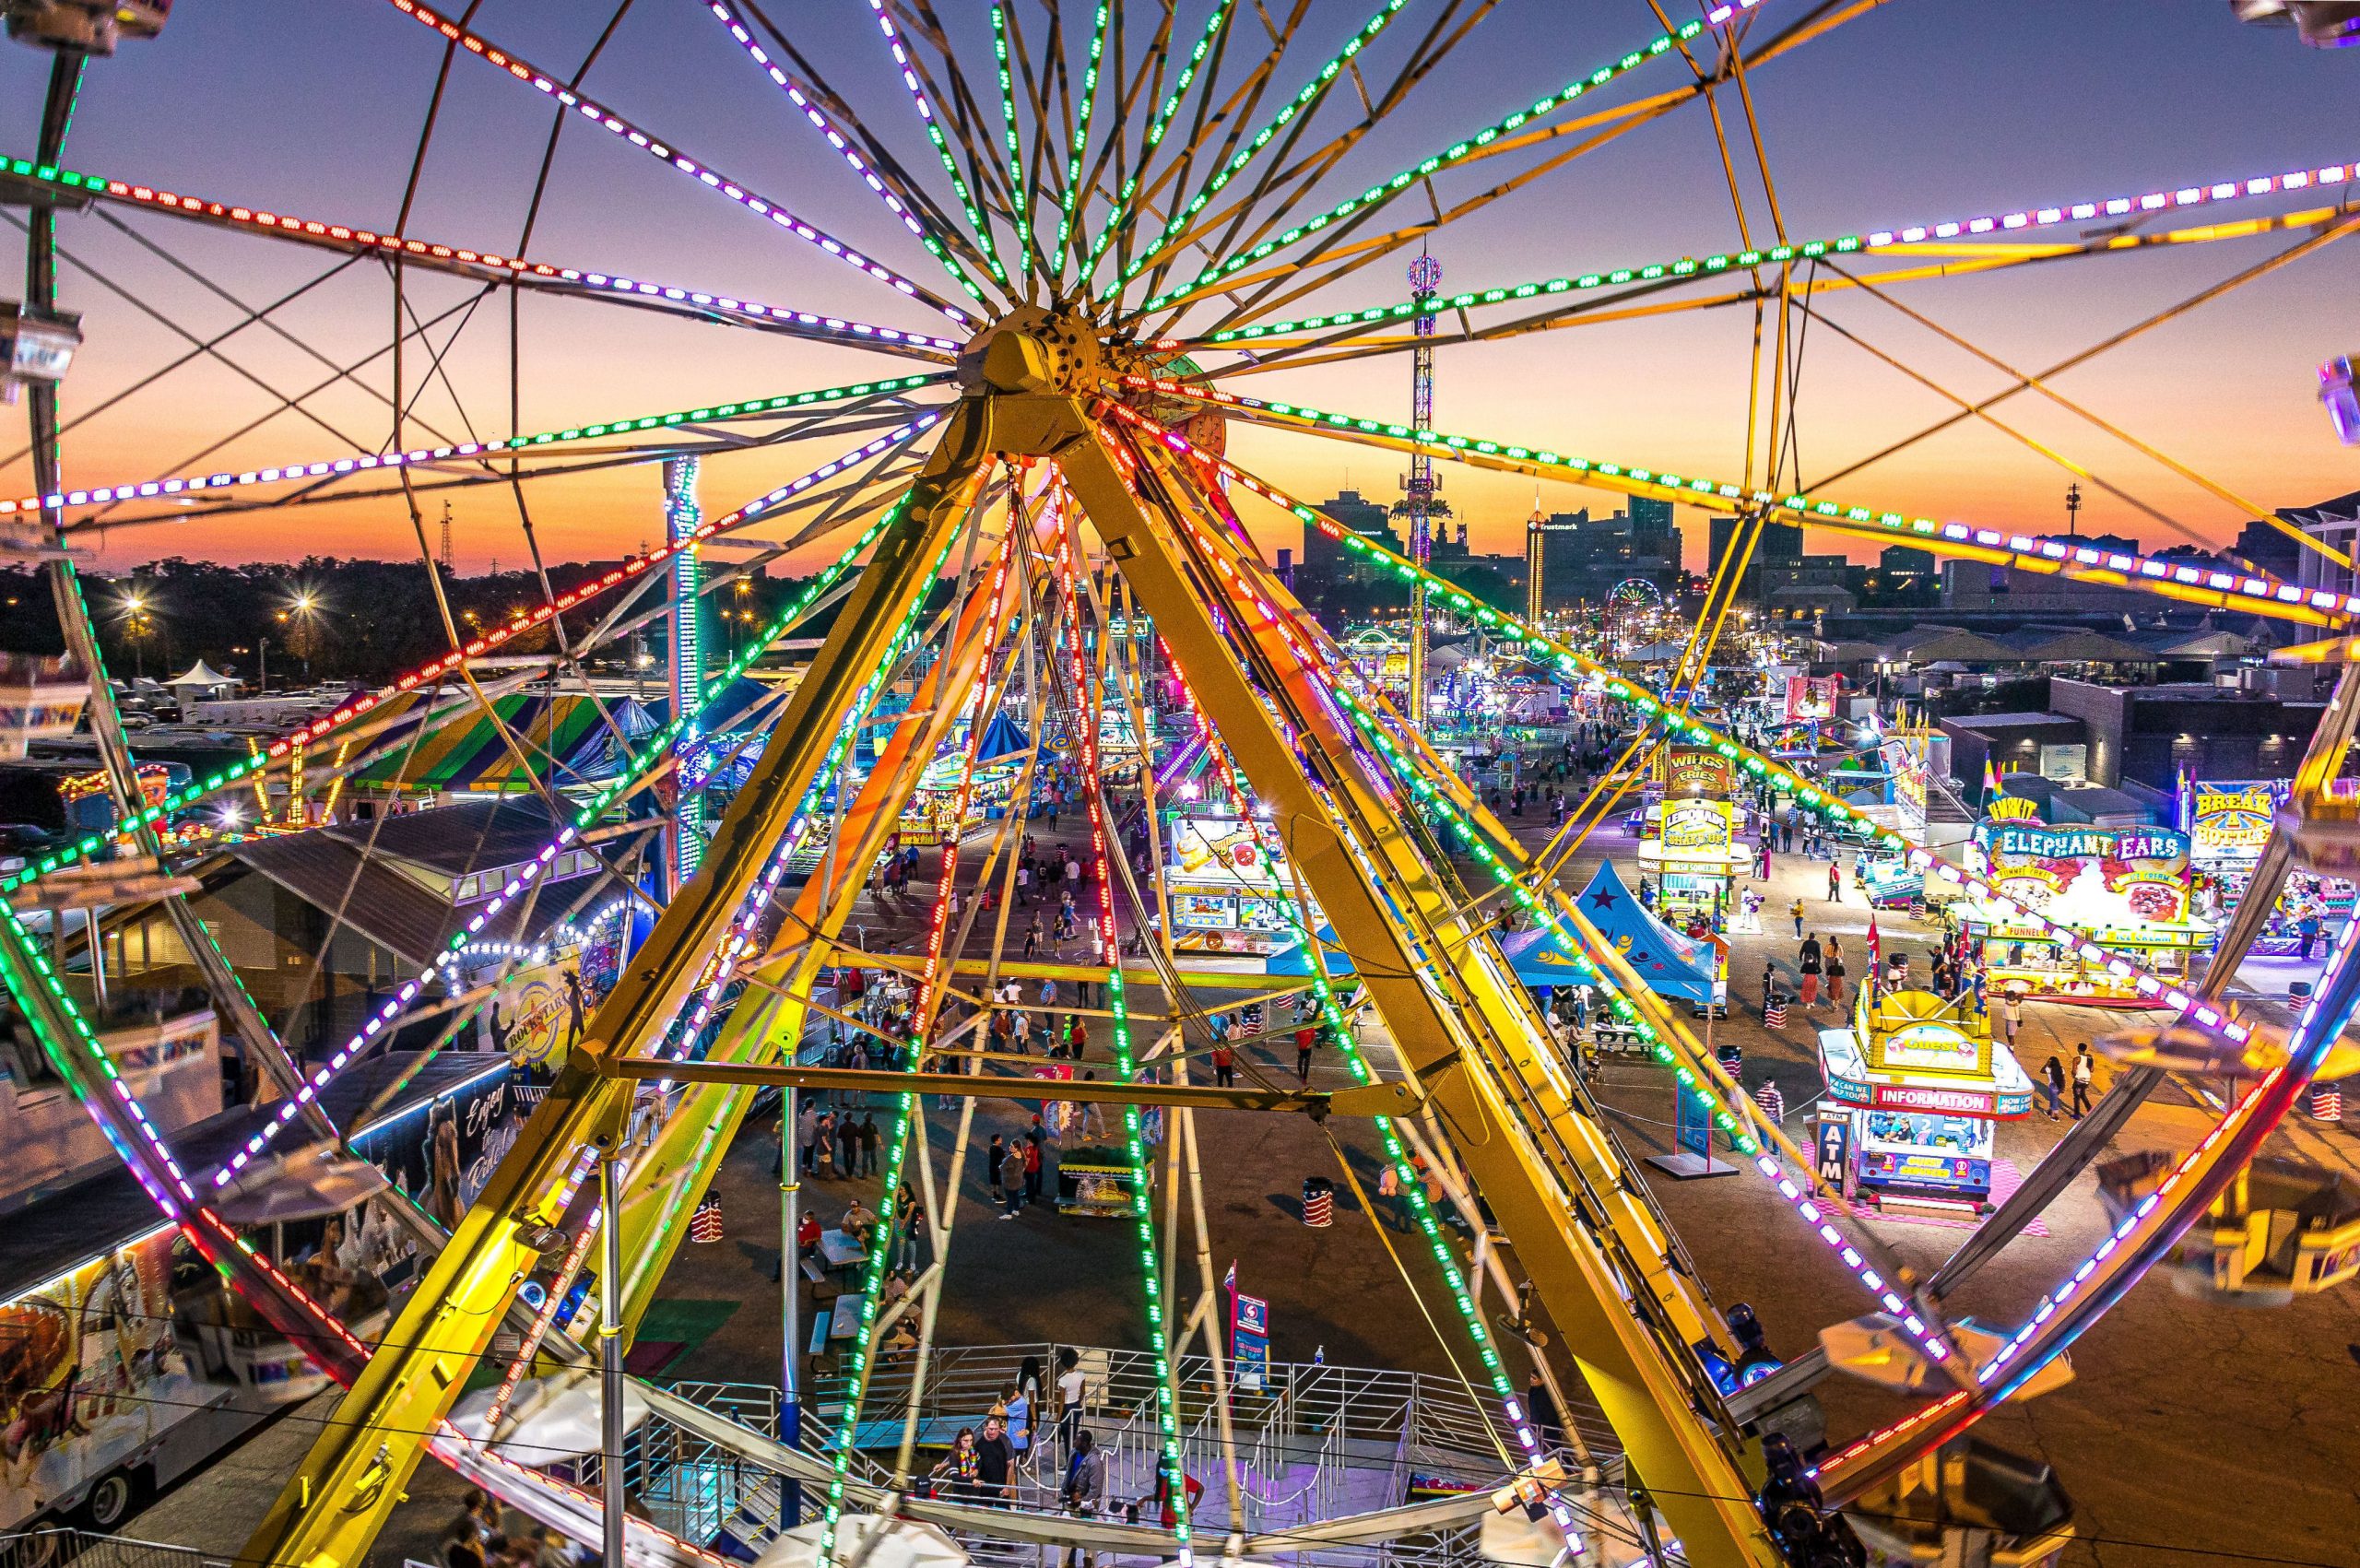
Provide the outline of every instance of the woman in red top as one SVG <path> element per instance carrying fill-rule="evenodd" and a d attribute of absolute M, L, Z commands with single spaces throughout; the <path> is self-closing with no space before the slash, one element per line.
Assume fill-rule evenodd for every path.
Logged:
<path fill-rule="evenodd" d="M 1297 1069 L 1299 1081 L 1307 1084 L 1313 1054 L 1317 1039 L 1316 1030 L 1307 1022 L 1294 1032 L 1297 1055 Z"/>

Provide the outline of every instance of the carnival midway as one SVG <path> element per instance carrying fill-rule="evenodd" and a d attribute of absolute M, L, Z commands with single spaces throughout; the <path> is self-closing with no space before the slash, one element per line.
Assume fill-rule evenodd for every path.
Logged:
<path fill-rule="evenodd" d="M 523 5 L 324 0 L 292 13 L 141 0 L 3 0 L 15 126 L 0 175 L 26 277 L 0 312 L 0 395 L 28 420 L 0 493 L 0 1567 L 1006 1568 L 2023 1568 L 2354 1563 L 2360 1155 L 2342 1110 L 2359 993 L 2359 401 L 2347 352 L 2359 170 L 2346 124 L 2360 3 L 2195 5 L 2118 41 L 2053 6 L 1965 18 L 1906 0 L 1642 0 L 1575 17 L 1474 0 Z M 2084 79 L 2037 145 L 1843 117 L 1865 77 L 1954 105 L 2003 91 L 2018 44 L 2172 98 Z M 1607 197 L 1637 166 L 1659 209 Z"/>

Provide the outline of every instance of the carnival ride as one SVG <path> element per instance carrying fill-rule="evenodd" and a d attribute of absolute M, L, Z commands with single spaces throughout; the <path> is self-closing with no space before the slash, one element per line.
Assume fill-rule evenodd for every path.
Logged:
<path fill-rule="evenodd" d="M 1701 743 L 1810 810 L 1863 827 L 1856 809 L 1634 679 L 1296 501 L 1223 454 L 1228 421 L 1729 510 L 1744 525 L 1707 595 L 1725 612 L 1762 523 L 1773 519 L 2333 629 L 2360 618 L 2360 595 L 1929 519 L 1779 485 L 1783 390 L 1817 296 L 2076 257 L 2283 232 L 2293 244 L 2252 277 L 2360 228 L 2344 163 L 1739 250 L 1281 321 L 1277 313 L 1579 155 L 1748 76 L 1884 0 L 1724 0 L 1391 176 L 1335 201 L 1327 176 L 1489 12 L 1453 0 L 1374 91 L 1367 77 L 1410 0 L 1385 0 L 1333 56 L 1245 41 L 1234 0 L 1179 12 L 988 7 L 996 80 L 972 70 L 982 18 L 944 21 L 929 0 L 868 0 L 909 104 L 856 111 L 755 4 L 702 8 L 948 277 L 929 287 L 419 0 L 395 0 L 448 74 L 485 66 L 897 296 L 913 329 L 415 237 L 76 170 L 63 160 L 77 90 L 90 55 L 154 35 L 169 8 L 10 0 L 11 33 L 58 52 L 32 156 L 0 161 L 0 199 L 29 208 L 29 297 L 12 317 L 35 440 L 33 494 L 0 504 L 6 548 L 47 574 L 78 668 L 116 821 L 7 878 L 21 903 L 92 875 L 167 912 L 248 1055 L 279 1093 L 272 1118 L 212 1171 L 189 1170 L 154 1129 L 67 981 L 63 952 L 0 909 L 0 961 L 11 995 L 62 1076 L 160 1209 L 218 1270 L 242 1319 L 349 1390 L 247 1550 L 309 1568 L 363 1562 L 410 1473 L 427 1456 L 635 1568 L 703 1568 L 715 1560 L 515 1456 L 532 1412 L 582 1412 L 584 1335 L 601 1338 L 601 1446 L 620 1453 L 623 1341 L 761 1085 L 879 1088 L 893 1094 L 885 1190 L 906 1179 L 948 1250 L 963 1126 L 943 1186 L 921 1093 L 1036 1098 L 1038 1084 L 982 1075 L 805 1066 L 783 1043 L 799 1041 L 857 897 L 928 767 L 957 760 L 948 820 L 968 820 L 979 738 L 1006 705 L 1069 737 L 1093 845 L 1088 962 L 1108 993 L 1115 1080 L 1065 1088 L 1122 1107 L 1162 1468 L 1168 1484 L 1180 1401 L 1177 1367 L 1214 1288 L 1200 1206 L 1194 1223 L 1199 1296 L 1180 1254 L 1177 1185 L 1162 1210 L 1141 1108 L 1168 1107 L 1193 1163 L 1197 1109 L 1372 1116 L 1495 1404 L 1503 1511 L 1525 1507 L 1587 1559 L 1727 1565 L 1858 1562 L 1841 1510 L 1870 1498 L 1888 1515 L 1950 1505 L 1946 1476 L 1979 1462 L 1969 1428 L 2058 1376 L 2059 1357 L 2234 1185 L 2360 1006 L 2359 923 L 2345 926 L 2312 1006 L 2283 1042 L 2217 1005 L 2291 858 L 2350 860 L 2349 806 L 2324 792 L 2352 736 L 2348 674 L 2205 983 L 2189 989 L 2018 910 L 1998 889 L 1867 824 L 1883 849 L 2041 927 L 2199 1034 L 2273 1064 L 2187 1159 L 2142 1173 L 2118 1223 L 2012 1332 L 1947 1324 L 1940 1305 L 2103 1148 L 2162 1072 L 2134 1067 L 1941 1273 L 1922 1279 L 1898 1266 L 1680 1020 L 1665 1010 L 1558 884 L 1576 831 L 1536 856 L 1426 745 L 1262 563 L 1231 500 L 1250 495 L 1410 584 L 1433 609 L 1516 638 L 1538 666 L 1595 680 L 1639 725 L 1634 748 Z M 80 342 L 58 304 L 56 232 L 62 214 L 148 215 L 387 264 L 399 312 L 419 275 L 854 348 L 924 367 L 916 372 L 503 437 L 411 445 L 399 331 L 391 441 L 383 449 L 67 489 L 60 476 L 57 388 Z M 143 501 L 175 517 L 296 507 L 387 479 L 417 520 L 419 491 L 665 463 L 667 542 L 473 636 L 450 623 L 450 650 L 162 798 L 147 798 L 69 552 L 78 534 Z M 627 744 L 611 783 L 561 796 L 515 760 L 566 826 L 338 1051 L 299 1067 L 190 910 L 162 834 L 208 797 L 282 773 L 323 788 L 407 714 L 414 736 L 539 678 L 590 689 L 582 659 L 670 618 L 676 701 L 668 724 Z M 433 1260 L 397 1317 L 368 1340 L 240 1232 L 287 1146 L 324 1159 L 342 1141 L 318 1107 L 320 1087 L 389 1036 L 599 820 L 660 784 L 672 794 L 677 888 L 481 1195 L 448 1232 L 413 1204 L 389 1209 Z M 1813 1352 L 1740 1387 L 1758 1348 L 1707 1293 L 1497 943 L 1510 906 L 1584 955 L 1588 979 L 1857 1280 L 1920 1373 L 1920 1409 L 1806 1468 L 1767 1420 L 1828 1361 Z M 1678 309 L 1752 308 L 1764 464 L 1750 435 L 1740 479 L 1692 477 L 1245 395 L 1243 376 Z M 1179 1030 L 1203 1021 L 1156 875 L 1143 885 L 1111 851 L 1117 809 L 1098 754 L 1109 708 L 1148 746 L 1150 678 L 1185 683 L 1198 749 L 1234 814 L 1276 823 L 1287 856 L 1269 882 L 1313 964 L 1305 993 L 1358 1087 L 1333 1094 L 1191 1084 Z M 853 1509 L 1006 1538 L 1195 1560 L 1185 1514 L 1172 1529 L 996 1512 L 911 1497 L 911 1425 L 872 1477 L 855 1463 L 863 1401 L 898 1391 L 914 1411 L 943 1287 L 939 1250 L 915 1306 L 879 1310 L 880 1256 L 859 1310 L 840 1414 L 811 1444 L 781 1441 L 655 1387 L 635 1391 L 649 1410 L 782 1477 L 810 1484 L 821 1563 L 867 1550 Z M 1471 1280 L 1445 1244 L 1411 1153 L 1438 1170 L 1454 1208 L 1493 1214 L 1614 1447 L 1568 1476 L 1526 1409 L 1478 1303 L 1485 1283 L 1519 1294 L 1493 1251 Z M 714 678 L 696 647 L 697 562 L 735 529 L 809 513 L 757 561 L 849 531 L 844 550 Z M 1011 968 L 972 902 L 953 925 L 964 833 L 946 843 L 925 949 L 911 966 L 918 1038 L 958 1054 L 956 1014 Z M 716 821 L 699 800 L 701 705 L 806 622 L 830 617 L 800 681 L 746 728 L 742 781 Z M 730 512 L 705 517 L 693 499 L 702 454 L 832 438 L 852 450 Z M 1482 1497 L 1329 1521 L 1317 1538 L 1233 1530 L 1222 1557 L 1423 1533 L 1494 1506 Z M 491 1399 L 454 1423 L 454 1402 L 503 1323 L 526 1348 Z M 1689 80 L 1618 108 L 1566 112 L 1627 75 L 1684 63 Z M 1532 154 L 1495 186 L 1445 209 L 1436 182 L 1495 159 Z M 2155 232 L 2149 220 L 2276 196 L 2311 204 Z M 883 1378 L 879 1346 L 895 1318 L 919 1319 L 914 1369 Z M 57 670 L 24 677 L 20 732 L 51 729 Z M 985 830 L 978 879 L 1011 875 L 1010 815 Z M 1691 689 L 1719 634 L 1702 618 L 1668 688 Z M 502 675 L 479 661 L 546 631 L 538 669 Z M 1155 995 L 1162 1036 L 1141 1048 L 1128 996 Z M 926 152 L 902 158 L 887 113 L 914 112 Z M 596 1300 L 563 1306 L 596 1243 Z M 1224 1432 L 1229 1397 L 1217 1334 L 1206 1337 Z M 854 737 L 874 727 L 877 752 L 856 779 Z M 1349 957 L 1350 998 L 1318 954 Z"/>

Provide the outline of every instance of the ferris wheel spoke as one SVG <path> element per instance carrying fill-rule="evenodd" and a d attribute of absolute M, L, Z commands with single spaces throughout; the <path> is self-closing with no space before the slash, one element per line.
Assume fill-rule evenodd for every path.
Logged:
<path fill-rule="evenodd" d="M 18 159 L 6 165 L 18 172 L 13 182 L 0 179 L 45 206 L 102 201 L 339 253 L 399 258 L 405 267 L 443 273 L 478 282 L 519 286 L 566 297 L 642 306 L 683 316 L 940 360 L 956 353 L 961 341 L 928 332 L 916 332 L 584 268 L 564 267 L 470 248 L 383 234 L 369 229 L 329 223 L 68 171 L 42 177 L 30 161 Z"/>
<path fill-rule="evenodd" d="M 1344 242 L 1378 208 L 1371 206 L 1351 216 L 1292 261 L 1265 270 L 1257 278 L 1262 287 L 1241 306 L 1234 306 L 1214 324 L 1217 331 L 1265 310 L 1282 308 L 1322 289 L 1531 184 L 1560 167 L 1670 113 L 1679 104 L 1670 101 L 1649 112 L 1620 118 L 1584 139 L 1499 183 L 1461 199 L 1445 211 L 1424 175 L 1417 181 L 1429 195 L 1433 216 L 1349 245 Z M 1324 271 L 1310 273 L 1316 263 L 1324 265 Z"/>
<path fill-rule="evenodd" d="M 726 0 L 705 0 L 706 7 L 730 35 L 888 209 L 894 218 L 930 253 L 981 311 L 989 312 L 990 302 L 953 251 L 972 251 L 935 208 L 894 170 L 863 152 L 873 146 L 864 133 L 820 108 L 822 100 L 833 97 L 809 82 L 798 80 L 767 53 Z M 764 17 L 761 23 L 777 36 Z"/>
<path fill-rule="evenodd" d="M 1110 38 L 1120 31 L 1120 8 L 1115 0 L 1099 0 L 1082 77 L 1078 124 L 1069 111 L 1067 127 L 1067 155 L 1063 171 L 1059 223 L 1054 251 L 1058 269 L 1081 266 L 1085 253 L 1076 231 L 1085 195 L 1084 174 L 1094 133 L 1103 78 L 1111 65 L 1105 55 Z M 1076 283 L 1087 289 L 1087 277 L 1079 277 Z M 1119 76 L 1119 62 L 1114 65 Z"/>
<path fill-rule="evenodd" d="M 937 149 L 955 178 L 963 183 L 974 209 L 971 218 L 985 240 L 1003 288 L 1012 293 L 1020 289 L 1009 268 L 1022 272 L 1023 258 L 1021 248 L 1012 259 L 1001 256 L 997 228 L 985 220 L 995 212 L 1014 236 L 1018 198 L 1006 183 L 1000 152 L 1001 138 L 994 132 L 985 98 L 974 89 L 960 62 L 960 53 L 928 0 L 871 0 L 872 7 L 890 7 L 892 17 L 879 9 L 880 28 L 898 18 L 901 29 L 888 35 L 903 67 L 905 87 L 914 77 L 919 85 L 913 90 L 922 117 L 938 133 L 944 126 L 929 103 L 949 103 L 958 152 L 964 159 L 965 173 L 960 176 L 948 135 Z M 908 41 L 922 36 L 934 53 L 941 72 L 940 80 Z"/>
<path fill-rule="evenodd" d="M 1286 131 L 1271 159 L 1245 195 L 1186 230 L 1167 248 L 1192 245 L 1217 258 L 1233 254 L 1239 244 L 1253 245 L 1284 222 L 1301 198 L 1356 145 L 1381 124 L 1495 8 L 1500 0 L 1476 0 L 1471 13 L 1459 17 L 1469 0 L 1447 0 L 1382 93 L 1366 107 L 1361 119 L 1292 163 L 1286 161 L 1311 122 L 1302 115 Z M 1150 295 L 1162 291 L 1162 268 L 1150 282 Z M 1216 228 L 1223 230 L 1218 241 L 1206 239 Z"/>
<path fill-rule="evenodd" d="M 785 417 L 794 411 L 843 403 L 865 405 L 867 400 L 941 384 L 950 379 L 950 372 L 931 373 L 708 406 L 698 408 L 621 418 L 508 437 L 382 453 L 360 448 L 339 457 L 255 467 L 233 473 L 185 474 L 175 477 L 65 490 L 0 501 L 0 517 L 47 507 L 62 509 L 141 499 L 215 492 L 243 487 L 486 458 L 494 454 L 544 450 L 573 442 L 652 430 L 690 430 L 723 422 Z M 808 432 L 816 419 L 791 426 L 779 439 L 796 439 Z M 833 419 L 834 412 L 821 412 L 816 419 Z"/>
<path fill-rule="evenodd" d="M 1210 266 L 1187 284 L 1150 297 L 1143 308 L 1150 312 L 1192 300 L 1246 267 L 1332 226 L 1380 209 L 1419 180 L 1464 160 L 1478 148 L 1614 80 L 1648 61 L 1673 51 L 1677 41 L 1705 32 L 1707 24 L 1700 19 L 1688 22 L 1543 98 L 1315 218 Z"/>
<path fill-rule="evenodd" d="M 1205 57 L 1224 43 L 1238 0 L 1217 0 L 1202 31 L 1169 91 L 1162 90 L 1164 59 L 1162 43 L 1172 32 L 1173 12 L 1169 7 L 1159 31 L 1159 45 L 1150 52 L 1155 64 L 1155 95 L 1159 100 L 1142 133 L 1127 171 L 1117 163 L 1118 185 L 1113 206 L 1081 270 L 1086 275 L 1094 270 L 1111 242 L 1119 237 L 1127 241 L 1134 220 L 1133 203 L 1145 180 L 1148 166 L 1161 147 L 1172 123 L 1190 91 Z"/>
<path fill-rule="evenodd" d="M 523 83 L 777 227 L 966 326 L 971 319 L 965 312 L 802 218 L 788 208 L 725 176 L 591 98 L 574 92 L 552 77 L 415 0 L 388 0 L 398 10 Z"/>
<path fill-rule="evenodd" d="M 1770 264 L 1859 254 L 1918 255 L 1927 244 L 1956 242 L 1971 246 L 1978 237 L 2012 235 L 2107 218 L 2151 214 L 2308 189 L 2331 189 L 2360 179 L 2360 164 L 2330 163 L 2272 176 L 2214 182 L 2147 194 L 2017 208 L 2008 212 L 1881 228 L 1829 238 L 1699 257 L 1691 256 L 1440 295 L 1351 311 L 1220 329 L 1191 340 L 1208 345 L 1247 341 L 1351 323 L 1393 323 L 1459 309 L 1474 309 L 1666 277 L 1704 277 Z"/>
<path fill-rule="evenodd" d="M 939 97 L 921 62 L 914 59 L 884 0 L 867 0 L 892 56 L 903 85 L 971 230 L 975 244 L 967 248 L 1004 292 L 1010 281 L 998 251 L 994 232 L 953 151 L 932 100 Z"/>
<path fill-rule="evenodd" d="M 1307 124 L 1316 112 L 1328 90 L 1365 47 L 1381 34 L 1410 0 L 1386 0 L 1337 53 L 1312 72 L 1307 81 L 1279 112 L 1246 139 L 1245 121 L 1257 104 L 1261 87 L 1270 77 L 1309 0 L 1299 0 L 1297 11 L 1250 81 L 1256 91 L 1244 102 L 1234 94 L 1224 113 L 1234 108 L 1239 115 L 1215 158 L 1214 175 L 1191 196 L 1176 193 L 1172 213 L 1141 245 L 1139 255 L 1125 266 L 1119 284 L 1126 286 L 1150 268 L 1159 268 L 1178 255 L 1181 242 L 1174 240 L 1235 177 L 1299 123 Z M 1282 140 L 1273 156 L 1282 159 L 1291 140 Z M 1186 171 L 1180 173 L 1180 185 L 1185 191 Z"/>
<path fill-rule="evenodd" d="M 1225 104 L 1219 115 L 1214 112 L 1215 93 L 1229 43 L 1236 32 L 1235 6 L 1214 12 L 1218 29 L 1210 53 L 1199 47 L 1200 67 L 1195 56 L 1182 75 L 1175 97 L 1189 92 L 1192 72 L 1200 77 L 1188 133 L 1160 172 L 1144 180 L 1129 203 L 1131 209 L 1121 221 L 1115 254 L 1118 277 L 1127 274 L 1141 225 L 1152 218 L 1161 192 L 1169 184 L 1175 198 L 1184 188 L 1211 130 L 1230 112 Z M 1284 37 L 1273 38 L 1273 49 L 1267 51 L 1261 70 L 1267 71 L 1285 47 Z M 1145 177 L 1150 160 L 1142 156 L 1138 171 Z M 1248 83 L 1256 78 L 1250 70 Z"/>

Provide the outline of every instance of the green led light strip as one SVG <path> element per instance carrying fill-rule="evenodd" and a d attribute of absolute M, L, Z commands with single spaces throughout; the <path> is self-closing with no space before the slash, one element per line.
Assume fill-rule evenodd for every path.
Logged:
<path fill-rule="evenodd" d="M 926 93 L 919 84 L 917 72 L 900 34 L 881 0 L 869 0 L 870 7 L 882 30 L 929 138 L 971 226 L 983 247 L 983 257 L 995 281 L 1005 287 L 1009 280 L 997 251 L 994 229 L 989 225 L 952 154 Z"/>
<path fill-rule="evenodd" d="M 1357 54 L 1379 35 L 1409 0 L 1386 0 L 1338 54 L 1329 59 L 1288 104 L 1230 159 L 1207 185 L 1186 206 L 1175 210 L 1147 244 L 1140 257 L 1126 269 L 1122 281 L 1127 284 L 1152 263 L 1174 233 L 1200 212 L 1280 132 L 1312 108 Z"/>
<path fill-rule="evenodd" d="M 1056 244 L 1056 264 L 1061 269 L 1066 261 L 1079 204 L 1084 162 L 1094 127 L 1103 56 L 1112 24 L 1113 6 L 1103 2 L 1098 7 L 1081 88 L 1082 114 L 1080 131 L 1068 151 L 1066 183 Z"/>
<path fill-rule="evenodd" d="M 1218 0 L 1176 82 L 1151 122 L 1137 165 L 1121 184 L 1114 213 L 1093 244 L 1082 271 L 1086 277 L 1094 267 L 1117 232 L 1126 227 L 1129 208 L 1147 163 L 1158 148 L 1208 52 L 1233 13 L 1235 0 Z"/>
<path fill-rule="evenodd" d="M 1016 102 L 1014 71 L 1010 53 L 1006 6 L 994 3 L 991 11 L 994 49 L 999 84 L 1007 175 L 1021 254 L 1029 266 L 1038 251 L 1033 230 L 1032 202 L 1024 179 Z"/>
<path fill-rule="evenodd" d="M 882 1279 L 892 1248 L 889 1244 L 875 1246 L 862 1274 L 864 1301 L 845 1382 L 843 1416 L 837 1431 L 819 1551 L 819 1568 L 832 1568 L 839 1523 L 851 1465 L 860 1402 L 876 1353 L 873 1339 Z M 880 1184 L 880 1227 L 890 1244 L 902 1169 L 909 1142 L 911 1115 L 917 1108 L 917 1096 L 905 1092 L 896 1096 L 896 1123 L 887 1141 L 887 1161 Z M 928 595 L 918 593 L 898 626 L 889 647 L 897 647 L 924 613 Z M 926 574 L 929 579 L 938 575 L 957 539 L 947 539 Z M 915 1071 L 917 1052 L 912 1051 L 906 1071 Z M 903 507 L 899 503 L 888 516 L 898 517 Z M 945 918 L 942 900 L 936 918 Z"/>
<path fill-rule="evenodd" d="M 1150 300 L 1145 309 L 1157 310 L 1204 291 L 1249 265 L 1369 207 L 1383 205 L 1416 181 L 1455 164 L 1499 138 L 1600 87 L 1706 30 L 1706 22 L 1694 18 L 1622 56 L 1612 65 L 1602 66 L 1487 128 L 1321 214 L 1207 270 L 1186 285 L 1169 289 Z"/>

